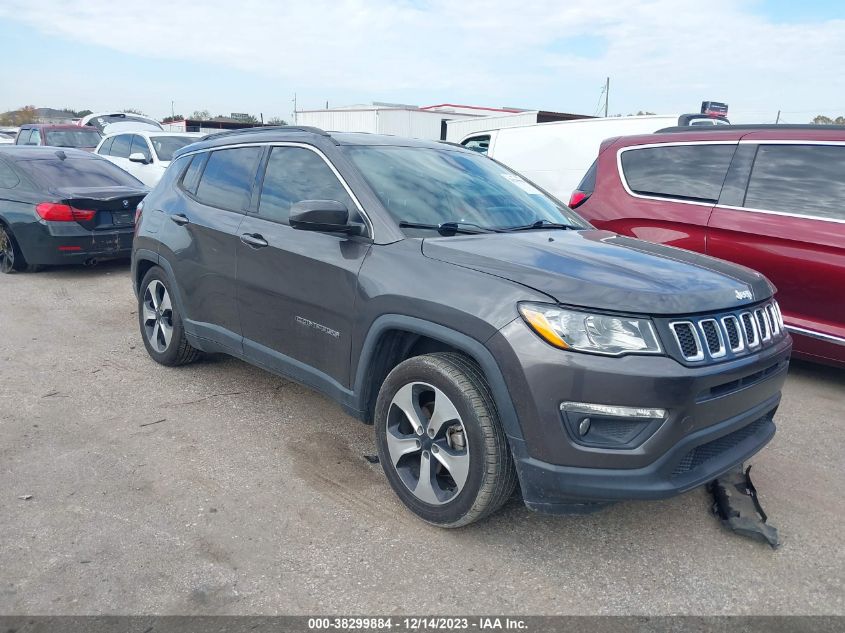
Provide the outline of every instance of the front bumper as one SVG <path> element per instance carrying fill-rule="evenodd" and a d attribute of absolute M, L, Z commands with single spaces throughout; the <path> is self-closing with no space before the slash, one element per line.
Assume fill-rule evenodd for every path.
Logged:
<path fill-rule="evenodd" d="M 686 367 L 668 357 L 629 356 L 613 358 L 556 350 L 543 342 L 519 320 L 505 327 L 487 343 L 501 367 L 519 420 L 519 435 L 508 433 L 526 505 L 531 509 L 553 512 L 571 512 L 574 504 L 589 504 L 628 499 L 656 499 L 676 495 L 706 483 L 755 454 L 775 435 L 773 419 L 787 372 L 791 342 L 788 336 L 763 351 L 737 360 L 697 367 Z M 559 409 L 564 401 L 666 409 L 666 419 L 648 429 L 635 441 L 619 446 L 585 445 Z"/>

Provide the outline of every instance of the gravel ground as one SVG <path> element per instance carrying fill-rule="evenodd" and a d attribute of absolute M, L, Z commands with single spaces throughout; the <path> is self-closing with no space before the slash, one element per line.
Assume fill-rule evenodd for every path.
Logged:
<path fill-rule="evenodd" d="M 448 532 L 421 523 L 404 510 L 392 493 L 380 469 L 362 457 L 375 452 L 371 428 L 349 418 L 323 396 L 233 359 L 217 357 L 177 370 L 154 365 L 140 341 L 127 265 L 118 262 L 92 269 L 72 268 L 0 277 L 0 614 L 279 614 L 342 613 L 723 614 L 845 614 L 845 554 L 842 521 L 845 516 L 845 371 L 794 362 L 778 417 L 779 430 L 772 444 L 754 459 L 754 477 L 763 505 L 785 541 L 779 551 L 724 531 L 709 513 L 710 499 L 703 489 L 663 502 L 623 503 L 587 517 L 549 517 L 531 513 L 515 500 L 487 522 Z"/>

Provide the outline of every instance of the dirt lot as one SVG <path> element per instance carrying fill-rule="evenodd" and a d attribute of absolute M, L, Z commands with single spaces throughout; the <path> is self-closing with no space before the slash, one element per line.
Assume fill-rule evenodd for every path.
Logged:
<path fill-rule="evenodd" d="M 778 551 L 725 532 L 709 514 L 709 498 L 702 489 L 665 502 L 620 504 L 588 517 L 548 517 L 530 513 L 517 501 L 483 524 L 448 532 L 422 524 L 402 509 L 377 466 L 362 459 L 375 451 L 370 428 L 350 419 L 321 395 L 224 356 L 176 370 L 154 365 L 140 341 L 127 266 L 121 263 L 90 269 L 64 269 L 0 277 L 0 614 L 166 613 L 400 613 L 845 614 L 845 477 L 845 372 L 795 362 L 787 384 L 775 440 L 753 461 L 755 480 L 771 522 L 780 529 L 785 545 Z"/>

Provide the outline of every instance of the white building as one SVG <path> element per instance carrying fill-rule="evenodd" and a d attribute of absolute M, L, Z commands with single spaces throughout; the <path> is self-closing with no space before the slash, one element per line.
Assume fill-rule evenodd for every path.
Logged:
<path fill-rule="evenodd" d="M 491 108 L 446 104 L 422 107 L 400 104 L 374 103 L 370 105 L 359 105 L 326 109 L 297 111 L 295 124 L 317 127 L 328 131 L 377 133 L 432 140 L 446 140 L 447 123 L 453 121 L 470 120 L 495 114 L 501 115 L 518 114 L 519 110 L 508 108 Z"/>

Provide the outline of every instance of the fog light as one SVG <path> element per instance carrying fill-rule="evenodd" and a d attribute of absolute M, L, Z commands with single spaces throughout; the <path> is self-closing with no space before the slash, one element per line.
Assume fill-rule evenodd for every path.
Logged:
<path fill-rule="evenodd" d="M 562 420 L 572 440 L 576 443 L 584 446 L 619 449 L 633 449 L 640 445 L 656 432 L 668 419 L 667 409 L 644 407 L 632 407 L 576 402 L 562 402 L 559 407 Z"/>
<path fill-rule="evenodd" d="M 590 418 L 587 417 L 582 419 L 579 425 L 579 434 L 582 436 L 586 435 L 589 431 L 590 427 Z"/>
<path fill-rule="evenodd" d="M 666 410 L 658 408 L 624 407 L 625 406 L 607 405 L 590 403 L 568 402 L 563 402 L 560 406 L 561 411 L 601 416 L 627 418 L 648 419 L 657 419 L 662 420 L 666 418 Z"/>

